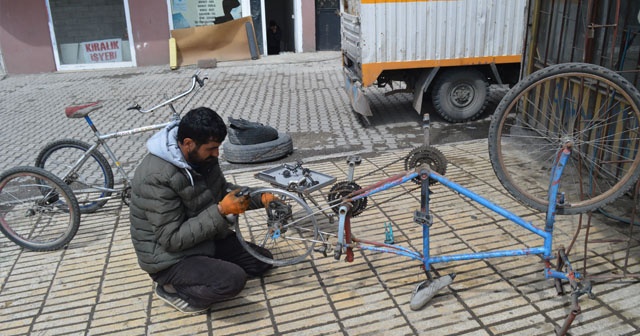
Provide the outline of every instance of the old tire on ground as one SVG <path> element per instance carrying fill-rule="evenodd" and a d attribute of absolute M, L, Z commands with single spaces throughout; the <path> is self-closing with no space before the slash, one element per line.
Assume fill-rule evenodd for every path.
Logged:
<path fill-rule="evenodd" d="M 263 124 L 242 119 L 236 119 L 229 117 L 228 119 L 230 124 L 228 131 L 228 141 L 236 145 L 250 145 L 257 144 L 278 139 L 278 132 L 274 127 L 263 125 Z"/>
<path fill-rule="evenodd" d="M 473 69 L 449 69 L 442 72 L 438 77 L 433 86 L 432 95 L 433 104 L 436 112 L 449 122 L 458 123 L 477 119 L 486 108 L 488 100 L 488 88 L 489 84 L 486 78 L 480 71 Z"/>
<path fill-rule="evenodd" d="M 223 143 L 223 156 L 229 163 L 258 163 L 272 161 L 287 156 L 293 152 L 293 145 L 291 137 L 289 134 L 282 132 L 278 132 L 278 138 L 271 141 L 249 145 L 237 145 L 227 141 Z"/>

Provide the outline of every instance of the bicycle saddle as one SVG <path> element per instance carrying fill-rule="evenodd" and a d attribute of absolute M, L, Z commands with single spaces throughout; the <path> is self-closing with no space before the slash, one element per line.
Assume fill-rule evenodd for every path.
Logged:
<path fill-rule="evenodd" d="M 82 118 L 88 115 L 89 113 L 102 107 L 102 103 L 98 101 L 99 102 L 93 102 L 77 105 L 69 106 L 65 108 L 65 115 L 69 118 Z"/>

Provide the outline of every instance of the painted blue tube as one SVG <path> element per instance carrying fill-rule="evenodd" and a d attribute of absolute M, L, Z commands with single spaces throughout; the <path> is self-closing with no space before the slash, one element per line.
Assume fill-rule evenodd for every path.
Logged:
<path fill-rule="evenodd" d="M 419 257 L 419 259 L 422 259 L 422 257 L 419 253 L 412 249 L 407 248 L 400 245 L 391 245 L 387 247 L 381 246 L 372 245 L 367 243 L 363 243 L 359 242 L 357 246 L 364 249 L 366 248 L 367 249 L 371 248 L 373 251 L 373 248 L 380 249 L 385 249 L 385 251 L 402 251 L 406 253 L 413 254 Z"/>
<path fill-rule="evenodd" d="M 430 227 L 427 225 L 422 225 L 423 229 L 423 253 L 424 257 L 423 262 L 425 269 L 425 271 L 430 271 L 431 260 L 430 255 Z"/>
<path fill-rule="evenodd" d="M 414 172 L 409 174 L 402 177 L 401 179 L 390 182 L 379 187 L 353 197 L 351 200 L 356 201 L 362 198 L 367 197 L 376 193 L 387 190 L 391 188 L 404 183 L 418 176 L 419 174 Z"/>
<path fill-rule="evenodd" d="M 551 234 L 534 226 L 530 223 L 525 221 L 518 216 L 497 205 L 494 204 L 477 194 L 455 183 L 436 173 L 431 172 L 430 177 L 449 188 L 465 196 L 489 209 L 510 220 L 522 227 L 542 237 L 546 240 L 551 238 Z"/>
<path fill-rule="evenodd" d="M 88 126 L 92 126 L 94 125 L 92 121 L 88 115 L 84 117 L 85 121 L 90 125 Z"/>
<path fill-rule="evenodd" d="M 367 250 L 379 252 L 384 253 L 390 253 L 410 258 L 414 260 L 422 260 L 422 256 L 418 253 L 414 251 L 408 251 L 389 248 L 386 248 L 368 245 L 359 245 L 358 247 L 363 250 Z"/>
<path fill-rule="evenodd" d="M 434 263 L 445 262 L 468 260 L 493 258 L 513 256 L 530 255 L 536 255 L 545 253 L 545 248 L 539 247 L 537 248 L 532 248 L 516 250 L 506 250 L 487 252 L 481 252 L 466 254 L 459 254 L 440 256 L 436 256 L 432 257 L 424 261 L 430 264 Z"/>
<path fill-rule="evenodd" d="M 423 263 L 426 272 L 429 272 L 431 263 L 430 261 L 430 226 L 432 223 L 429 225 L 422 225 L 423 231 L 423 257 L 424 255 Z M 430 211 L 429 207 L 430 199 L 430 191 L 428 187 L 427 181 L 422 181 L 421 191 L 422 191 L 424 202 L 424 210 L 428 215 Z"/>
<path fill-rule="evenodd" d="M 552 175 L 550 183 L 549 190 L 548 200 L 549 204 L 546 217 L 545 231 L 549 232 L 553 232 L 553 227 L 555 220 L 555 216 L 557 200 L 557 196 L 559 188 L 560 180 L 563 171 L 567 161 L 571 153 L 568 148 L 564 148 L 558 160 L 558 162 L 554 162 L 554 166 L 552 170 Z"/>
<path fill-rule="evenodd" d="M 569 279 L 565 273 L 559 271 L 553 270 L 547 270 L 549 271 L 545 271 L 545 278 L 555 278 L 559 279 L 570 280 Z M 578 272 L 574 272 L 574 274 L 575 278 L 580 279 L 582 278 L 582 275 Z"/>

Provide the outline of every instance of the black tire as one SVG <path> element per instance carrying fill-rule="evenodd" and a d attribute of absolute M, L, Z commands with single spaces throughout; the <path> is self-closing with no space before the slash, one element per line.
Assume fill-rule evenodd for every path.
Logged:
<path fill-rule="evenodd" d="M 249 121 L 242 119 L 236 119 L 229 117 L 228 119 L 230 124 L 228 131 L 228 141 L 233 144 L 238 145 L 250 145 L 262 143 L 275 140 L 279 137 L 278 132 L 275 128 L 258 123 Z"/>
<path fill-rule="evenodd" d="M 567 63 L 548 67 L 529 75 L 511 89 L 500 102 L 492 118 L 488 138 L 490 159 L 496 175 L 502 184 L 515 198 L 539 211 L 546 211 L 548 207 L 548 192 L 552 166 L 564 144 L 571 143 L 571 155 L 560 179 L 560 192 L 564 193 L 564 204 L 558 204 L 556 214 L 576 214 L 594 210 L 613 201 L 629 189 L 640 175 L 640 94 L 634 86 L 617 73 L 601 66 L 579 63 Z"/>
<path fill-rule="evenodd" d="M 446 69 L 441 72 L 434 83 L 432 89 L 432 99 L 435 110 L 440 115 L 446 120 L 453 123 L 459 123 L 477 119 L 484 111 L 488 102 L 488 91 L 489 83 L 486 77 L 478 70 L 468 68 L 466 69 Z"/>
<path fill-rule="evenodd" d="M 37 157 L 35 165 L 51 172 L 57 176 L 71 187 L 80 205 L 80 209 L 81 213 L 90 213 L 94 212 L 106 204 L 108 200 L 103 198 L 107 198 L 113 193 L 104 189 L 113 189 L 114 183 L 114 179 L 112 170 L 106 158 L 99 151 L 94 150 L 89 158 L 74 172 L 69 171 L 91 146 L 87 143 L 73 139 L 63 139 L 49 143 L 42 149 Z"/>
<path fill-rule="evenodd" d="M 80 213 L 79 206 L 70 187 L 52 173 L 37 167 L 23 166 L 10 169 L 0 175 L 0 231 L 12 241 L 20 246 L 35 251 L 47 251 L 60 249 L 70 242 L 77 232 L 80 222 Z"/>
<path fill-rule="evenodd" d="M 293 145 L 292 140 L 289 134 L 279 131 L 277 140 L 251 145 L 236 145 L 226 141 L 223 145 L 223 156 L 228 162 L 235 163 L 258 163 L 272 161 L 287 156 L 293 152 Z"/>
<path fill-rule="evenodd" d="M 278 201 L 264 208 L 251 210 L 239 215 L 235 224 L 236 235 L 244 249 L 260 261 L 278 266 L 291 265 L 304 260 L 312 252 L 319 235 L 315 214 L 305 201 L 292 193 L 281 189 L 271 188 L 260 188 L 252 191 L 250 196 L 258 195 L 265 192 L 270 193 L 277 197 Z M 254 248 L 256 246 L 269 250 L 271 255 L 266 255 Z"/>

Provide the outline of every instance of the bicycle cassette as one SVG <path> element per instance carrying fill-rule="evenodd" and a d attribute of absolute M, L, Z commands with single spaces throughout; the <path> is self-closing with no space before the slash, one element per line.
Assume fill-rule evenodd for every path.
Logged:
<path fill-rule="evenodd" d="M 441 175 L 445 175 L 446 172 L 447 162 L 446 158 L 442 152 L 436 148 L 431 146 L 422 146 L 412 150 L 405 159 L 404 165 L 406 170 L 411 170 L 421 165 L 426 164 L 435 172 Z M 417 184 L 421 184 L 421 179 L 417 177 L 411 180 Z M 428 184 L 435 184 L 436 180 L 430 179 Z"/>
<path fill-rule="evenodd" d="M 362 188 L 354 182 L 349 182 L 343 181 L 335 184 L 330 190 L 327 196 L 328 203 L 332 206 L 332 209 L 337 215 L 339 211 L 339 205 L 344 197 L 348 197 L 351 193 Z M 365 209 L 367 205 L 367 198 L 365 197 L 352 202 L 351 212 L 351 216 L 354 217 L 362 213 Z"/>

